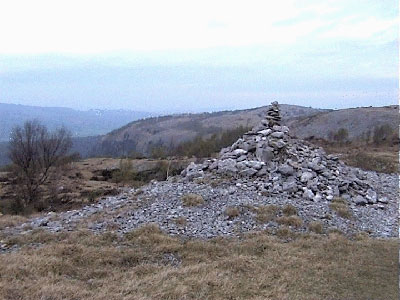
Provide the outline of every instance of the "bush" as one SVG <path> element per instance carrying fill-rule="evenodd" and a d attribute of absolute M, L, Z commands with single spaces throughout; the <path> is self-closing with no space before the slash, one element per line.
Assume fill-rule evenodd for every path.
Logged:
<path fill-rule="evenodd" d="M 200 195 L 192 193 L 188 193 L 190 194 L 186 194 L 181 197 L 181 200 L 184 206 L 197 206 L 201 205 L 205 203 L 204 198 Z"/>
<path fill-rule="evenodd" d="M 291 226 L 297 228 L 297 227 L 301 227 L 303 223 L 302 219 L 297 216 L 282 216 L 284 217 L 280 217 L 277 219 L 277 223 L 283 225 Z"/>
<path fill-rule="evenodd" d="M 251 129 L 251 128 L 240 126 L 234 129 L 225 131 L 219 134 L 213 134 L 209 139 L 204 139 L 202 135 L 197 136 L 194 140 L 182 143 L 178 146 L 172 151 L 175 155 L 192 157 L 190 156 L 201 157 L 209 157 L 218 152 L 223 148 L 228 146 L 235 142 L 238 138 Z"/>
<path fill-rule="evenodd" d="M 240 212 L 238 208 L 236 207 L 227 207 L 225 210 L 225 215 L 226 215 L 230 218 L 228 219 L 232 219 L 238 216 L 239 216 Z"/>
<path fill-rule="evenodd" d="M 20 194 L 16 197 L 21 197 L 21 203 L 23 207 L 32 206 L 40 206 L 42 202 L 40 198 L 41 186 L 47 184 L 50 176 L 56 167 L 71 161 L 75 157 L 64 157 L 72 146 L 71 135 L 66 129 L 62 128 L 52 132 L 48 132 L 47 128 L 36 121 L 26 121 L 22 127 L 18 126 L 14 128 L 10 136 L 9 153 L 9 157 L 12 162 L 14 167 L 14 171 L 19 186 L 16 190 Z"/>
<path fill-rule="evenodd" d="M 309 230 L 318 234 L 322 234 L 323 232 L 323 227 L 322 223 L 317 221 L 312 221 L 314 222 L 310 222 L 308 226 Z"/>
<path fill-rule="evenodd" d="M 260 223 L 266 223 L 275 220 L 277 216 L 278 210 L 279 212 L 279 207 L 275 205 L 266 205 L 264 206 L 260 206 L 257 208 L 256 209 L 256 220 Z"/>
<path fill-rule="evenodd" d="M 113 173 L 112 177 L 115 182 L 118 183 L 126 183 L 132 180 L 133 178 L 133 167 L 132 163 L 130 159 L 121 159 L 119 163 L 119 170 Z"/>
<path fill-rule="evenodd" d="M 360 168 L 364 170 L 369 170 L 378 172 L 383 173 L 394 173 L 398 172 L 398 162 L 397 157 L 387 156 L 378 156 L 380 155 L 366 153 L 362 151 L 358 151 L 350 155 L 346 158 L 345 162 L 349 165 Z"/>
<path fill-rule="evenodd" d="M 390 143 L 393 139 L 394 141 L 394 132 L 395 132 L 389 124 L 383 124 L 385 125 L 377 126 L 374 129 L 373 137 L 373 141 L 375 145 L 381 145 L 385 143 Z"/>
<path fill-rule="evenodd" d="M 177 224 L 179 226 L 185 226 L 187 223 L 187 219 L 184 217 L 179 217 L 175 219 L 174 220 L 175 224 Z"/>
<path fill-rule="evenodd" d="M 285 216 L 288 216 L 297 215 L 297 210 L 293 205 L 289 204 L 284 207 L 282 211 Z"/>
<path fill-rule="evenodd" d="M 333 199 L 329 206 L 331 209 L 335 211 L 337 215 L 343 218 L 350 218 L 352 215 L 350 209 L 346 200 L 341 198 L 337 198 Z"/>

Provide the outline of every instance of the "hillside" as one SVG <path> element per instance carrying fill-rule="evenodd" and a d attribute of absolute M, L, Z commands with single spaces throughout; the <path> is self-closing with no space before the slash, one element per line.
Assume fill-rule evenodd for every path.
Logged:
<path fill-rule="evenodd" d="M 153 148 L 160 146 L 169 149 L 173 149 L 183 142 L 192 140 L 198 136 L 209 138 L 212 134 L 234 129 L 240 126 L 251 127 L 260 122 L 268 107 L 266 106 L 254 109 L 194 114 L 183 114 L 148 118 L 131 122 L 127 124 L 104 135 L 89 136 L 85 137 L 86 133 L 103 131 L 105 127 L 112 127 L 118 123 L 122 123 L 124 118 L 111 118 L 112 110 L 93 120 L 86 119 L 86 123 L 93 122 L 90 126 L 84 126 L 86 131 L 77 134 L 81 137 L 73 137 L 73 152 L 78 152 L 82 157 L 103 156 L 117 157 L 134 153 L 150 155 Z M 391 134 L 397 134 L 398 118 L 398 106 L 354 108 L 337 110 L 323 110 L 291 105 L 281 105 L 282 111 L 283 123 L 291 127 L 291 135 L 304 139 L 329 139 L 341 129 L 345 129 L 348 133 L 347 139 L 351 141 L 368 138 L 372 139 L 376 128 L 387 125 L 391 128 Z M 0 141 L 0 166 L 9 162 L 6 153 L 6 143 Z M 71 129 L 85 118 L 77 116 L 75 120 L 67 123 L 67 127 Z M 100 122 L 108 118 L 113 119 L 112 123 Z M 81 113 L 73 110 L 66 109 L 67 111 Z M 59 123 L 64 117 L 60 116 Z M 0 115 L 5 113 L 1 110 Z M 0 122 L 5 122 L 1 118 Z"/>
<path fill-rule="evenodd" d="M 133 296 L 142 299 L 374 299 L 398 299 L 397 269 L 398 237 L 398 176 L 348 167 L 334 155 L 329 155 L 311 143 L 289 136 L 290 128 L 281 126 L 278 105 L 269 109 L 265 119 L 214 158 L 203 161 L 193 159 L 183 171 L 189 160 L 161 161 L 146 159 L 131 160 L 93 159 L 69 163 L 61 177 L 48 192 L 54 191 L 65 199 L 48 198 L 54 204 L 45 211 L 28 216 L 0 215 L 0 267 L 8 272 L 0 280 L 0 299 L 119 299 Z M 5 186 L 3 197 L 18 196 L 5 173 L 0 180 Z M 172 116 L 162 120 L 171 122 Z"/>
<path fill-rule="evenodd" d="M 292 133 L 300 138 L 309 138 L 313 136 L 317 138 L 329 139 L 329 134 L 335 133 L 342 128 L 347 129 L 349 136 L 347 137 L 351 140 L 363 138 L 367 136 L 372 137 L 375 128 L 385 125 L 388 125 L 394 129 L 398 128 L 399 120 L 399 106 L 394 106 L 376 107 L 366 107 L 345 109 L 329 111 L 325 111 L 315 115 L 293 120 L 288 124 L 292 129 Z"/>
<path fill-rule="evenodd" d="M 191 140 L 198 136 L 209 137 L 214 133 L 218 133 L 241 126 L 252 127 L 261 121 L 268 107 L 267 106 L 254 109 L 197 114 L 187 114 L 145 119 L 133 122 L 102 137 L 101 142 L 96 150 L 97 153 L 109 155 L 123 155 L 133 151 L 149 154 L 153 147 L 160 146 L 171 148 L 185 141 Z M 398 106 L 359 108 L 336 110 L 323 110 L 291 105 L 281 105 L 283 122 L 292 128 L 291 134 L 304 139 L 315 138 L 327 139 L 343 128 L 347 130 L 349 140 L 361 139 L 367 136 L 371 138 L 375 128 L 387 124 L 392 128 L 392 133 L 396 130 L 398 122 Z"/>
<path fill-rule="evenodd" d="M 160 117 L 155 117 L 132 122 L 118 129 L 111 132 L 103 137 L 99 146 L 98 152 L 109 155 L 118 153 L 120 155 L 127 154 L 126 152 L 134 151 L 145 154 L 150 154 L 153 147 L 162 146 L 168 148 L 172 148 L 185 141 L 191 140 L 198 136 L 208 137 L 215 133 L 219 133 L 225 130 L 233 129 L 240 126 L 247 127 L 252 127 L 261 121 L 268 107 L 266 106 L 253 109 L 195 114 L 184 114 Z M 329 110 L 323 110 L 291 105 L 281 105 L 283 121 L 287 122 L 298 117 L 311 116 Z"/>
<path fill-rule="evenodd" d="M 118 128 L 131 121 L 151 116 L 151 113 L 123 110 L 93 110 L 83 111 L 59 107 L 48 107 L 30 106 L 0 103 L 0 141 L 7 141 L 11 131 L 14 126 L 23 124 L 26 120 L 37 119 L 49 128 L 52 129 L 65 125 L 72 133 L 74 137 L 80 137 L 104 134 L 114 129 Z"/>

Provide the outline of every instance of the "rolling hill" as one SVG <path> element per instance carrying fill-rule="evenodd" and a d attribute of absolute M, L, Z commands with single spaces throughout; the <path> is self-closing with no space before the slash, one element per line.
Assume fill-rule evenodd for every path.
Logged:
<path fill-rule="evenodd" d="M 154 115 L 150 113 L 125 110 L 93 110 L 83 111 L 59 107 L 48 107 L 30 106 L 11 104 L 0 103 L 0 142 L 8 140 L 12 128 L 18 125 L 22 125 L 26 120 L 37 119 L 50 129 L 54 129 L 64 125 L 71 131 L 74 137 L 80 137 L 98 135 L 104 134 L 122 126 L 129 122 Z"/>

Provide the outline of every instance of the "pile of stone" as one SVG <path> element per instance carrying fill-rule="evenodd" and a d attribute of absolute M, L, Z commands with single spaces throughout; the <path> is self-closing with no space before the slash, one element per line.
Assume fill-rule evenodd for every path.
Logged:
<path fill-rule="evenodd" d="M 281 119 L 280 111 L 279 106 L 277 101 L 271 103 L 271 108 L 268 110 L 267 114 L 266 119 L 268 123 L 266 124 L 270 127 L 272 127 L 275 125 L 280 125 Z"/>
<path fill-rule="evenodd" d="M 374 204 L 380 205 L 387 203 L 387 198 L 379 198 L 367 178 L 365 172 L 355 168 L 348 167 L 335 156 L 326 154 L 323 149 L 315 146 L 305 141 L 292 138 L 289 134 L 289 128 L 280 124 L 281 118 L 278 105 L 275 101 L 267 112 L 266 118 L 257 126 L 237 140 L 232 146 L 222 149 L 218 158 L 208 160 L 201 164 L 191 164 L 181 173 L 188 181 L 200 177 L 217 175 L 222 176 L 229 176 L 236 179 L 247 178 L 247 182 L 254 186 L 261 194 L 274 196 L 281 195 L 290 198 L 302 198 L 314 201 L 329 201 L 337 197 L 342 197 L 359 205 Z"/>

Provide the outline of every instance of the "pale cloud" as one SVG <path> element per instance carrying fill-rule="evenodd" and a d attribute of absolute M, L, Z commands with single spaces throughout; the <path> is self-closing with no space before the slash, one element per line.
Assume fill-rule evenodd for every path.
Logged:
<path fill-rule="evenodd" d="M 374 34 L 384 31 L 391 31 L 391 39 L 395 38 L 396 19 L 383 16 L 371 16 L 370 7 L 374 6 L 373 1 L 364 1 L 357 10 L 346 10 L 348 0 L 322 2 L 285 0 L 275 1 L 180 1 L 176 0 L 166 1 L 135 1 L 73 0 L 65 1 L 43 0 L 15 0 L 0 2 L 0 35 L 2 42 L 0 53 L 6 54 L 47 53 L 89 54 L 119 51 L 147 51 L 177 49 L 200 49 L 218 47 L 232 47 L 256 45 L 294 45 L 298 40 L 315 38 L 348 39 L 370 39 Z M 314 32 L 331 25 L 331 30 L 319 34 Z M 284 21 L 289 21 L 287 26 L 280 26 Z"/>
<path fill-rule="evenodd" d="M 396 103 L 398 87 L 398 0 L 301 0 L 255 1 L 213 0 L 196 1 L 182 0 L 157 1 L 89 0 L 12 0 L 0 2 L 0 101 L 33 105 L 68 106 L 78 108 L 127 108 L 157 111 L 171 109 L 178 111 L 224 108 L 242 108 L 266 104 L 273 98 L 285 103 L 330 107 L 345 107 L 357 105 L 379 105 Z"/>

